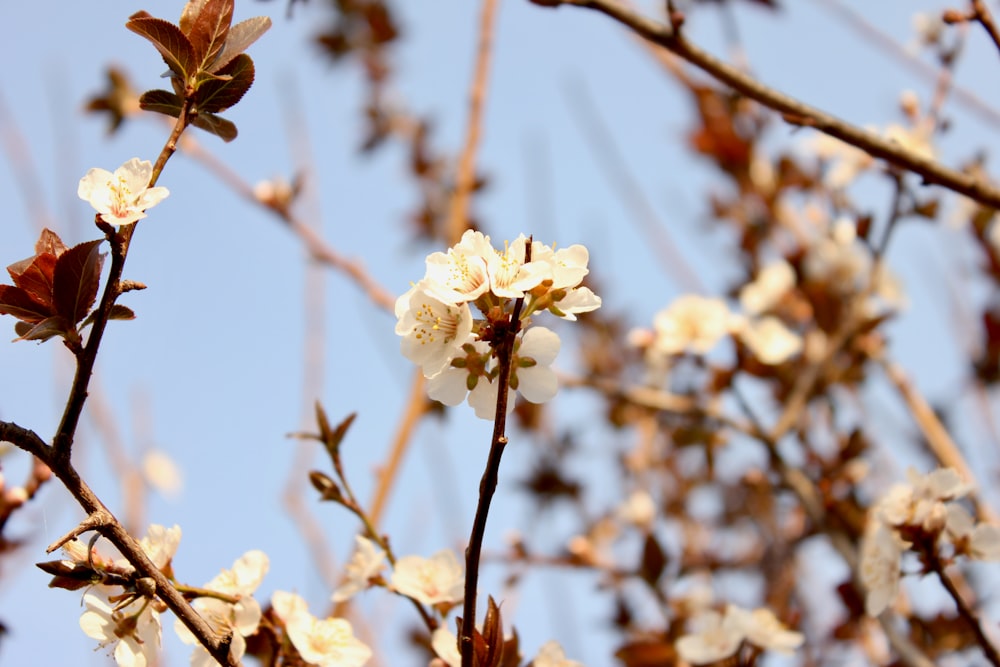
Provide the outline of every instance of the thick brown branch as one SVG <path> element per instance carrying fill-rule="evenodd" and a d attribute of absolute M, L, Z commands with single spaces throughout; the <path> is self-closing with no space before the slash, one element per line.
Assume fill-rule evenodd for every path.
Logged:
<path fill-rule="evenodd" d="M 644 38 L 669 50 L 735 90 L 769 108 L 782 114 L 787 122 L 797 125 L 811 127 L 861 149 L 900 168 L 920 175 L 926 184 L 936 184 L 962 194 L 987 206 L 1000 209 L 1000 189 L 973 175 L 960 172 L 917 154 L 896 143 L 802 102 L 768 86 L 692 44 L 670 27 L 636 13 L 614 0 L 534 0 L 539 4 L 550 6 L 571 5 L 596 10 L 614 19 Z"/>

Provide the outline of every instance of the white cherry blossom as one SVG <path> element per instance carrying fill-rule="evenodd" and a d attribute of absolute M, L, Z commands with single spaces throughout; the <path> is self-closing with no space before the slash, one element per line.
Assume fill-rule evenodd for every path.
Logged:
<path fill-rule="evenodd" d="M 899 583 L 902 551 L 904 544 L 895 532 L 878 520 L 872 522 L 862 538 L 859 557 L 860 578 L 867 591 L 865 603 L 866 612 L 871 616 L 878 616 L 896 599 Z"/>
<path fill-rule="evenodd" d="M 778 365 L 799 354 L 803 347 L 803 340 L 800 336 L 786 327 L 782 321 L 773 316 L 767 316 L 759 319 L 752 319 L 746 322 L 738 330 L 739 337 L 761 363 L 772 365 Z"/>
<path fill-rule="evenodd" d="M 795 284 L 795 274 L 793 268 L 783 259 L 768 264 L 760 271 L 755 279 L 740 290 L 739 298 L 741 306 L 746 313 L 753 315 L 758 315 L 772 308 Z"/>
<path fill-rule="evenodd" d="M 80 181 L 78 187 L 78 196 L 89 202 L 98 213 L 103 221 L 113 225 L 126 225 L 146 217 L 145 211 L 166 198 L 170 192 L 164 187 L 148 187 L 152 172 L 152 164 L 148 161 L 142 161 L 137 158 L 131 158 L 112 173 L 100 168 L 91 168 Z"/>
<path fill-rule="evenodd" d="M 161 635 L 161 624 L 159 616 L 148 599 L 140 597 L 122 607 L 116 609 L 109 600 L 109 596 L 120 594 L 120 588 L 108 586 L 94 586 L 83 596 L 86 610 L 80 619 L 80 627 L 88 636 L 99 641 L 102 647 L 114 644 L 114 657 L 118 667 L 143 667 L 155 663 L 159 651 Z"/>
<path fill-rule="evenodd" d="M 552 639 L 541 646 L 537 655 L 533 661 L 533 667 L 583 667 L 582 663 L 567 658 L 563 649 L 559 643 Z"/>
<path fill-rule="evenodd" d="M 706 609 L 692 619 L 692 624 L 695 629 L 694 633 L 681 636 L 675 641 L 675 648 L 682 659 L 694 664 L 712 663 L 730 657 L 738 651 L 744 638 L 744 630 L 738 618 L 731 614 L 722 614 L 714 610 Z"/>
<path fill-rule="evenodd" d="M 685 352 L 704 354 L 708 352 L 723 338 L 730 333 L 734 323 L 734 318 L 725 302 L 716 298 L 707 298 L 695 295 L 684 295 L 673 302 L 670 306 L 656 314 L 654 318 L 655 341 L 653 349 L 662 354 L 670 355 Z"/>
<path fill-rule="evenodd" d="M 402 336 L 401 351 L 406 358 L 421 366 L 425 377 L 432 377 L 446 368 L 452 359 L 469 339 L 472 329 L 472 315 L 467 303 L 453 304 L 443 301 L 435 291 L 434 285 L 425 280 L 417 284 L 398 299 L 395 306 L 395 313 L 398 320 L 395 330 L 398 335 Z"/>
<path fill-rule="evenodd" d="M 356 534 L 355 539 L 355 552 L 345 568 L 345 580 L 332 595 L 332 602 L 341 602 L 349 599 L 369 586 L 369 580 L 378 575 L 385 566 L 386 558 L 386 552 L 370 539 Z"/>
<path fill-rule="evenodd" d="M 392 586 L 397 592 L 428 605 L 457 603 L 464 598 L 464 578 L 463 569 L 452 550 L 442 550 L 427 558 L 414 555 L 406 556 L 397 560 L 391 579 Z"/>
<path fill-rule="evenodd" d="M 217 598 L 199 597 L 191 604 L 207 622 L 220 634 L 232 632 L 230 655 L 239 661 L 246 650 L 245 638 L 255 632 L 262 616 L 259 604 L 252 596 L 268 570 L 269 562 L 267 555 L 260 551 L 254 550 L 248 552 L 236 561 L 232 569 L 223 571 L 204 586 L 207 589 L 238 598 L 235 605 Z M 217 663 L 187 628 L 178 619 L 175 623 L 175 631 L 184 643 L 196 645 L 191 657 L 191 667 L 214 667 Z"/>
<path fill-rule="evenodd" d="M 443 299 L 457 303 L 472 301 L 490 290 L 490 282 L 486 260 L 494 251 L 489 238 L 478 231 L 467 230 L 459 243 L 445 253 L 435 252 L 427 257 L 425 278 L 436 285 Z"/>

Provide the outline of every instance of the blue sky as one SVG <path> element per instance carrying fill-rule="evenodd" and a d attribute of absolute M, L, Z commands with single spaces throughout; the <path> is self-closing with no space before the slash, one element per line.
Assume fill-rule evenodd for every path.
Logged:
<path fill-rule="evenodd" d="M 308 426 L 312 403 L 319 397 L 332 418 L 360 412 L 346 444 L 348 470 L 361 497 L 369 497 L 375 468 L 389 445 L 414 370 L 399 353 L 391 316 L 375 309 L 347 279 L 329 270 L 309 284 L 302 244 L 266 214 L 241 200 L 197 162 L 182 154 L 171 160 L 160 182 L 172 193 L 139 228 L 125 274 L 150 288 L 123 298 L 139 319 L 110 325 L 99 362 L 95 385 L 129 454 L 151 445 L 165 450 L 184 469 L 185 489 L 175 500 L 150 497 L 145 520 L 184 528 L 175 570 L 187 583 L 201 584 L 250 548 L 263 548 L 273 560 L 261 599 L 276 589 L 297 590 L 320 612 L 329 594 L 280 503 L 295 446 L 285 434 Z M 721 293 L 736 276 L 721 257 L 727 239 L 705 232 L 703 195 L 712 172 L 685 148 L 690 102 L 639 46 L 611 21 L 582 10 L 547 11 L 523 1 L 509 0 L 501 5 L 480 165 L 493 179 L 475 209 L 495 241 L 530 232 L 545 242 L 586 244 L 607 305 L 639 326 L 682 291 L 631 217 L 581 129 L 578 99 L 583 90 L 605 122 L 658 217 L 710 292 Z M 102 118 L 82 115 L 83 100 L 103 87 L 106 64 L 122 64 L 140 89 L 162 86 L 163 64 L 149 45 L 123 27 L 128 15 L 140 9 L 176 20 L 181 2 L 101 3 L 6 3 L 0 11 L 1 103 L 0 127 L 7 153 L 0 162 L 0 201 L 7 202 L 0 232 L 0 265 L 29 256 L 43 216 L 70 243 L 98 237 L 87 205 L 76 198 L 76 182 L 92 166 L 112 169 L 133 156 L 154 160 L 168 131 L 154 119 L 138 119 L 109 140 Z M 298 6 L 290 21 L 281 2 L 238 2 L 237 19 L 269 13 L 275 25 L 250 51 L 257 67 L 257 83 L 228 115 L 241 129 L 232 145 L 195 131 L 196 141 L 250 182 L 290 174 L 305 161 L 311 166 L 308 211 L 314 211 L 326 239 L 341 253 L 361 259 L 376 280 L 395 294 L 422 275 L 423 256 L 436 249 L 414 243 L 402 223 L 418 199 L 401 150 L 394 146 L 369 158 L 357 155 L 361 82 L 356 71 L 323 62 L 308 41 L 324 10 L 317 1 Z M 912 87 L 926 100 L 934 84 L 887 60 L 816 2 L 790 1 L 778 16 L 741 5 L 736 13 L 749 61 L 762 79 L 862 125 L 895 122 L 898 91 Z M 4 664 L 105 664 L 109 661 L 77 627 L 80 594 L 44 588 L 48 578 L 30 564 L 45 559 L 43 547 L 80 520 L 80 512 L 54 483 L 7 530 L 30 539 L 27 547 L 1 561 L 0 616 L 11 630 L 0 646 Z M 390 506 L 387 528 L 399 553 L 429 553 L 465 544 L 490 428 L 459 407 L 442 423 L 427 421 L 418 432 Z M 455 154 L 462 140 L 479 3 L 440 0 L 432 3 L 398 3 L 406 36 L 397 54 L 399 94 L 410 108 L 435 118 L 434 145 Z M 889 257 L 918 299 L 895 331 L 898 353 L 930 394 L 952 391 L 962 382 L 952 357 L 925 353 L 955 333 L 938 303 L 948 294 L 926 267 L 944 271 L 963 256 L 954 233 L 908 228 Z M 531 590 L 506 603 L 527 652 L 553 637 L 590 665 L 608 664 L 607 637 L 592 579 L 542 571 L 525 579 Z M 0 416 L 49 436 L 56 426 L 70 378 L 70 355 L 59 344 L 0 343 Z M 495 550 L 511 529 L 564 540 L 558 517 L 536 522 L 512 483 L 532 459 L 530 446 L 513 438 L 486 542 Z M 99 431 L 85 419 L 75 458 L 107 505 L 119 511 L 123 500 Z M 994 104 L 996 56 L 982 39 L 973 39 L 957 78 Z M 943 155 L 950 162 L 996 140 L 996 129 L 954 106 L 956 126 Z M 903 42 L 910 41 L 910 13 L 933 2 L 855 2 L 873 23 Z M 348 556 L 355 524 L 345 511 L 311 505 L 339 560 Z M 373 591 L 361 608 L 395 630 L 415 621 L 409 608 Z M 326 344 L 322 359 L 303 360 L 306 321 L 319 300 Z M 688 24 L 694 40 L 722 52 L 721 21 L 706 10 Z M 564 396 L 563 422 L 586 424 L 586 399 Z M 320 396 L 302 394 L 306 363 L 323 365 Z M 11 453 L 1 461 L 7 480 L 19 480 L 27 464 Z M 186 664 L 186 649 L 167 639 L 166 664 Z M 610 454 L 595 435 L 583 471 Z M 11 135 L 25 142 L 31 161 L 10 159 Z M 306 138 L 307 155 L 290 150 L 290 124 Z M 798 142 L 791 128 L 775 127 L 775 146 Z M 495 592 L 499 568 L 488 568 L 483 591 Z M 18 174 L 36 177 L 41 192 L 25 192 Z M 14 337 L 12 318 L 0 318 L 0 340 Z M 595 490 L 594 511 L 618 490 Z M 565 348 L 557 364 L 573 369 L 573 349 Z M 887 204 L 874 186 L 872 205 L 880 213 Z"/>

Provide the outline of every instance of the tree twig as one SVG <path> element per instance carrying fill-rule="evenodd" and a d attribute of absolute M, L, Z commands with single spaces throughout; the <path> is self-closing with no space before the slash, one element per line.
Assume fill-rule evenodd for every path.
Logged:
<path fill-rule="evenodd" d="M 532 0 L 538 4 L 555 7 L 567 5 L 591 9 L 607 15 L 646 39 L 662 46 L 742 94 L 783 115 L 785 121 L 794 125 L 810 127 L 861 149 L 873 156 L 921 176 L 925 183 L 938 185 L 962 194 L 987 206 L 1000 209 L 1000 188 L 973 175 L 957 171 L 907 149 L 901 145 L 802 102 L 765 84 L 694 45 L 669 27 L 634 12 L 615 0 Z"/>

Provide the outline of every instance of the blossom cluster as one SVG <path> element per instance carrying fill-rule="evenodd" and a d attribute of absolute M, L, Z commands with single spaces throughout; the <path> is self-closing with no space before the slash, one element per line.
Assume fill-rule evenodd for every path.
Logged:
<path fill-rule="evenodd" d="M 101 584 L 88 587 L 83 600 L 86 609 L 80 620 L 81 629 L 103 647 L 111 647 L 116 663 L 121 667 L 144 667 L 157 662 L 162 633 L 161 613 L 167 608 L 155 595 L 155 586 L 138 577 L 134 567 L 124 559 L 112 559 L 86 547 L 76 539 L 63 546 L 68 558 L 59 563 L 58 586 L 74 589 L 73 580 L 100 580 Z M 260 604 L 252 597 L 270 566 L 267 554 L 253 549 L 237 560 L 232 569 L 224 570 L 205 585 L 191 604 L 220 636 L 232 632 L 231 655 L 238 661 L 246 651 L 245 638 L 256 632 L 262 616 Z M 179 545 L 182 529 L 151 525 L 139 546 L 160 571 L 172 577 L 171 562 Z M 211 667 L 217 663 L 186 626 L 177 619 L 174 629 L 184 643 L 196 645 L 191 657 L 191 667 Z"/>
<path fill-rule="evenodd" d="M 557 390 L 557 379 L 549 367 L 559 352 L 560 337 L 545 327 L 529 327 L 531 315 L 546 311 L 564 319 L 575 320 L 577 314 L 593 311 L 601 305 L 601 299 L 581 283 L 588 272 L 589 252 L 580 244 L 557 250 L 521 235 L 501 251 L 493 247 L 488 236 L 470 229 L 447 253 L 435 252 L 426 259 L 426 275 L 395 301 L 396 333 L 402 337 L 401 348 L 403 355 L 420 366 L 427 380 L 430 397 L 452 407 L 467 399 L 479 418 L 494 419 L 496 407 L 499 369 L 494 348 L 504 331 L 518 331 L 510 380 L 508 409 L 512 410 L 515 390 L 533 404 L 551 400 Z M 511 322 L 515 304 L 523 299 L 518 322 Z M 475 318 L 471 307 L 475 307 L 483 317 Z"/>
<path fill-rule="evenodd" d="M 896 484 L 887 491 L 870 511 L 868 525 L 860 547 L 860 576 L 867 590 L 866 611 L 873 616 L 879 615 L 895 600 L 899 586 L 903 553 L 919 544 L 935 549 L 939 555 L 964 556 L 974 560 L 1000 561 L 1000 526 L 976 522 L 967 509 L 959 502 L 972 489 L 953 468 L 941 468 L 922 476 L 912 470 L 908 470 L 908 482 Z"/>
<path fill-rule="evenodd" d="M 441 605 L 445 607 L 461 602 L 464 596 L 464 570 L 452 550 L 441 550 L 429 558 L 412 555 L 402 557 L 394 562 L 390 585 L 396 592 L 424 604 L 432 606 Z M 386 565 L 387 554 L 379 545 L 364 536 L 358 535 L 354 552 L 345 569 L 345 579 L 331 597 L 334 602 L 346 601 L 378 579 Z"/>
<path fill-rule="evenodd" d="M 691 620 L 696 632 L 678 637 L 675 646 L 681 658 L 692 664 L 705 664 L 718 662 L 736 654 L 745 642 L 761 650 L 772 650 L 783 653 L 789 653 L 804 642 L 804 635 L 788 629 L 767 608 L 759 608 L 751 611 L 729 603 L 721 613 L 713 609 L 705 609 Z"/>

